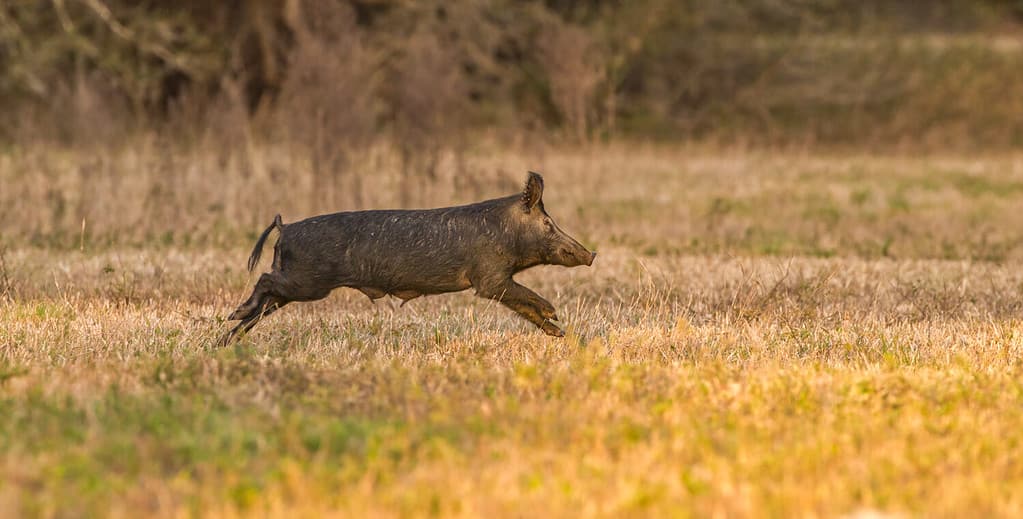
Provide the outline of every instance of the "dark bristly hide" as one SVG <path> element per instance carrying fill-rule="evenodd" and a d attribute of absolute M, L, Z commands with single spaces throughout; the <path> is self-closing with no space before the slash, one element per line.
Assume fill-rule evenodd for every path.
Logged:
<path fill-rule="evenodd" d="M 278 216 L 259 238 L 247 264 L 251 271 L 257 265 L 266 239 L 274 229 L 279 230 L 271 272 L 261 274 L 250 297 L 229 316 L 228 320 L 241 320 L 221 341 L 225 344 L 253 327 L 264 317 L 291 302 L 321 300 L 337 287 L 356 288 L 373 300 L 389 295 L 408 301 L 420 296 L 473 289 L 481 297 L 497 300 L 551 336 L 563 336 L 553 304 L 512 279 L 516 273 L 538 265 L 559 265 L 568 267 L 591 265 L 596 255 L 559 228 L 545 211 L 542 199 L 544 181 L 539 173 L 530 172 L 523 193 L 468 205 L 424 210 L 377 210 L 337 213 L 317 216 L 285 225 Z"/>

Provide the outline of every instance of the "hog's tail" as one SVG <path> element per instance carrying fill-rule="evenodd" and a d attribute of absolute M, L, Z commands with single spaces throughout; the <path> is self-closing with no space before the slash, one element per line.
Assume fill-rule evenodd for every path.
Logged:
<path fill-rule="evenodd" d="M 274 219 L 273 223 L 264 230 L 258 239 L 252 252 L 248 260 L 248 269 L 251 273 L 259 262 L 265 242 L 271 232 L 275 227 L 279 230 L 283 230 L 283 226 L 280 214 L 277 214 Z"/>

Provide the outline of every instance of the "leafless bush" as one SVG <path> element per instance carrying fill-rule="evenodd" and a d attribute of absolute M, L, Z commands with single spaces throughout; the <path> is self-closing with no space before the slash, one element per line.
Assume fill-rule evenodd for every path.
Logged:
<path fill-rule="evenodd" d="M 588 33 L 581 28 L 555 20 L 542 30 L 538 38 L 539 59 L 548 80 L 551 98 L 569 131 L 577 142 L 586 142 L 590 132 L 590 122 L 594 115 L 593 107 L 595 91 L 605 77 L 603 59 Z"/>
<path fill-rule="evenodd" d="M 423 202 L 421 197 L 416 199 L 416 193 L 421 193 L 438 180 L 438 167 L 446 148 L 458 146 L 462 106 L 465 95 L 465 86 L 458 69 L 459 60 L 451 48 L 447 48 L 433 33 L 417 32 L 409 37 L 402 45 L 404 52 L 391 71 L 384 95 L 390 107 L 389 119 L 394 142 L 402 157 L 402 205 L 408 206 Z"/>
<path fill-rule="evenodd" d="M 309 143 L 317 154 L 328 157 L 333 153 L 340 156 L 363 145 L 372 137 L 375 118 L 373 97 L 379 82 L 380 54 L 366 48 L 364 40 L 354 22 L 354 14 L 346 7 L 319 2 L 308 5 L 305 11 L 293 20 L 295 43 L 288 60 L 289 73 L 281 86 L 281 91 L 273 110 L 274 122 L 280 125 L 279 130 L 295 141 Z"/>
<path fill-rule="evenodd" d="M 313 173 L 322 181 L 340 182 L 351 163 L 351 156 L 371 143 L 375 134 L 376 110 L 374 96 L 380 80 L 380 54 L 366 47 L 363 38 L 355 24 L 354 15 L 347 6 L 324 2 L 305 2 L 302 11 L 293 13 L 289 20 L 293 28 L 295 43 L 288 59 L 289 72 L 282 85 L 276 102 L 267 111 L 268 135 L 283 137 L 286 142 L 308 151 Z M 358 204 L 361 194 L 357 178 L 345 189 L 353 196 L 348 201 Z"/>
<path fill-rule="evenodd" d="M 758 143 L 983 148 L 1016 146 L 1023 134 L 1023 101 L 1003 87 L 1021 80 L 1023 53 L 1013 33 L 1022 20 L 1005 2 L 943 5 L 907 1 L 815 4 L 801 0 L 678 2 L 668 0 L 519 2 L 508 0 L 373 2 L 350 0 L 289 0 L 246 2 L 88 0 L 7 3 L 0 12 L 0 141 L 24 143 L 46 140 L 85 144 L 122 142 L 126 132 L 167 132 L 166 140 L 201 142 L 219 135 L 205 126 L 206 119 L 180 124 L 189 111 L 254 122 L 266 139 L 305 146 L 317 171 L 337 175 L 368 142 L 384 135 L 409 158 L 408 172 L 430 176 L 438 160 L 468 134 L 484 132 L 537 141 L 560 133 L 564 140 L 582 143 L 600 131 L 630 136 Z M 245 110 L 244 118 L 233 114 L 235 105 Z M 233 137 L 239 124 L 227 125 Z"/>
<path fill-rule="evenodd" d="M 17 299 L 17 290 L 12 281 L 8 270 L 8 266 L 6 256 L 7 247 L 4 245 L 0 245 L 0 299 L 14 300 Z"/>
<path fill-rule="evenodd" d="M 123 138 L 137 128 L 138 119 L 113 86 L 100 75 L 80 69 L 78 74 L 68 78 L 60 78 L 48 87 L 48 97 L 45 103 L 31 102 L 9 108 L 2 118 L 13 141 L 27 143 L 45 143 L 92 146 L 109 144 Z"/>

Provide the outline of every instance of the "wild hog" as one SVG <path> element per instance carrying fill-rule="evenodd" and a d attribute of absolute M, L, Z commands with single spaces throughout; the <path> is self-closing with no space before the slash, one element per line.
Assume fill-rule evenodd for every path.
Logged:
<path fill-rule="evenodd" d="M 475 289 L 476 295 L 499 301 L 549 335 L 561 337 L 565 333 L 553 322 L 559 319 L 551 303 L 513 279 L 514 274 L 538 265 L 589 266 L 597 256 L 559 228 L 545 210 L 542 198 L 544 181 L 539 173 L 530 172 L 523 193 L 463 206 L 421 210 L 370 210 L 322 215 L 283 225 L 279 214 L 258 239 L 247 265 L 251 272 L 258 262 L 266 239 L 275 227 L 280 231 L 270 272 L 261 274 L 250 297 L 227 318 L 241 322 L 223 337 L 222 344 L 251 329 L 259 320 L 293 301 L 314 301 L 325 297 L 336 287 L 356 288 L 373 300 L 390 294 L 406 302 L 419 296 Z"/>

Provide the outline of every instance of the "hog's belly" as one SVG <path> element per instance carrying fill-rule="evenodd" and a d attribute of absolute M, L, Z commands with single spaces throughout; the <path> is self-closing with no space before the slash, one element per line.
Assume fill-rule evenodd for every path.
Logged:
<path fill-rule="evenodd" d="M 402 293 L 435 294 L 460 291 L 470 288 L 471 284 L 465 266 L 455 262 L 438 261 L 434 258 L 418 258 L 411 255 L 407 256 L 401 255 L 370 262 L 352 269 L 352 284 L 375 288 L 392 295 L 398 295 Z"/>

